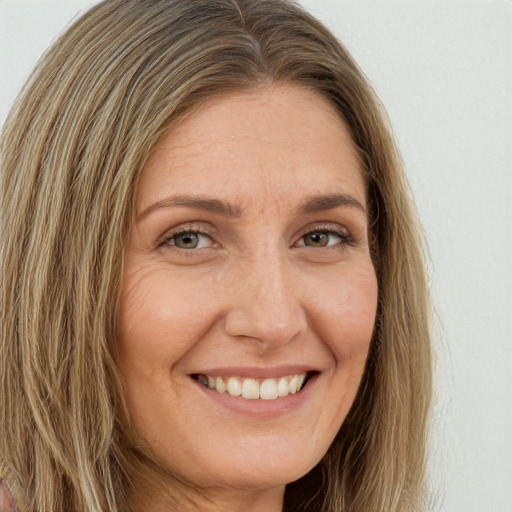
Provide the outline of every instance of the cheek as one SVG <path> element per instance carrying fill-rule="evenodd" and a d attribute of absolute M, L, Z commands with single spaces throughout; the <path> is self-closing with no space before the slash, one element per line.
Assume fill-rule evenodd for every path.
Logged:
<path fill-rule="evenodd" d="M 196 287 L 186 278 L 180 279 L 164 269 L 156 269 L 153 264 L 132 265 L 124 280 L 120 296 L 117 319 L 118 323 L 118 336 L 117 347 L 121 362 L 130 356 L 139 366 L 143 363 L 149 366 L 163 367 L 167 370 L 200 339 L 201 335 L 207 328 L 207 317 L 205 313 L 209 308 L 210 299 L 207 293 L 198 294 Z"/>
<path fill-rule="evenodd" d="M 161 427 L 170 423 L 169 411 L 181 406 L 174 392 L 171 385 L 175 369 L 179 369 L 180 363 L 200 341 L 209 324 L 206 313 L 208 298 L 205 294 L 198 295 L 197 290 L 186 276 L 182 279 L 167 268 L 150 262 L 133 262 L 128 259 L 118 304 L 117 321 L 116 361 L 124 381 L 126 402 L 132 419 L 138 431 L 154 441 L 165 440 L 165 434 Z"/>
<path fill-rule="evenodd" d="M 378 288 L 375 273 L 372 266 L 368 265 L 340 275 L 337 279 L 333 279 L 322 303 L 324 307 L 318 317 L 322 325 L 319 328 L 320 335 L 334 358 L 334 363 L 329 398 L 332 410 L 337 412 L 331 417 L 331 426 L 336 432 L 340 426 L 340 419 L 345 417 L 356 395 L 364 371 L 374 327 L 377 307 Z"/>
<path fill-rule="evenodd" d="M 361 266 L 353 265 L 339 271 L 333 272 L 330 279 L 323 279 L 324 286 L 323 293 L 316 295 L 310 319 L 316 332 L 331 355 L 332 366 L 325 381 L 324 396 L 324 404 L 319 422 L 322 426 L 316 430 L 316 442 L 326 450 L 339 430 L 356 396 L 364 370 L 374 327 L 377 305 L 378 287 L 373 265 Z"/>
<path fill-rule="evenodd" d="M 377 307 L 378 288 L 375 273 L 371 264 L 363 267 L 340 273 L 328 281 L 328 286 L 324 289 L 324 293 L 316 298 L 317 319 L 319 324 L 318 328 L 324 332 L 324 340 L 336 357 L 344 359 L 351 356 L 365 357 L 373 332 Z"/>

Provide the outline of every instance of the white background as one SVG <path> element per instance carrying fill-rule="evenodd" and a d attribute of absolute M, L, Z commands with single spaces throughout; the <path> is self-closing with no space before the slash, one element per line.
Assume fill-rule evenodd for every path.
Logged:
<path fill-rule="evenodd" d="M 437 364 L 433 443 L 431 461 L 432 483 L 438 496 L 435 512 L 512 512 L 512 264 L 512 208 L 509 203 L 512 192 L 512 36 L 512 1 L 415 0 L 303 0 L 303 4 L 331 27 L 356 58 L 388 110 L 406 166 L 409 179 L 430 246 L 432 291 L 440 320 L 436 338 Z M 13 100 L 42 52 L 67 24 L 94 2 L 87 0 L 0 0 L 0 125 L 4 121 Z"/>

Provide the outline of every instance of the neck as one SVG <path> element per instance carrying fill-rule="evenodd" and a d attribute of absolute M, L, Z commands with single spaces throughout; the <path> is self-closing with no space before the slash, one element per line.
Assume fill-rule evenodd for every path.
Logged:
<path fill-rule="evenodd" d="M 217 512 L 221 510 L 225 512 L 271 512 L 282 512 L 285 486 L 281 486 L 264 489 L 196 489 L 182 489 L 180 485 L 172 485 L 172 493 L 168 488 L 163 491 L 155 488 L 137 489 L 130 498 L 130 512 L 144 512 L 148 510 L 155 512 L 170 512 L 176 510 L 183 512 Z"/>

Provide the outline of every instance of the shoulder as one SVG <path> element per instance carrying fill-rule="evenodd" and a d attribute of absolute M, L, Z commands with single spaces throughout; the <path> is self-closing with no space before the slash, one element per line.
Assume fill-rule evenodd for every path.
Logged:
<path fill-rule="evenodd" d="M 4 479 L 0 477 L 0 512 L 19 512 L 15 502 L 8 485 Z"/>

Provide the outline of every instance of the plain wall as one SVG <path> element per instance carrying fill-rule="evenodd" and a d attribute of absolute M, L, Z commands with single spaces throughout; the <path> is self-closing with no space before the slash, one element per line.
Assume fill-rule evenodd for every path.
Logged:
<path fill-rule="evenodd" d="M 512 208 L 509 203 L 512 192 L 512 79 L 512 1 L 302 0 L 304 5 L 333 29 L 369 77 L 389 113 L 430 248 L 432 292 L 440 320 L 437 339 L 436 402 L 434 413 L 431 465 L 432 484 L 439 498 L 434 510 L 449 512 L 512 512 L 512 319 Z M 0 0 L 0 125 L 4 121 L 13 100 L 44 49 L 69 22 L 93 3 L 88 0 Z"/>

